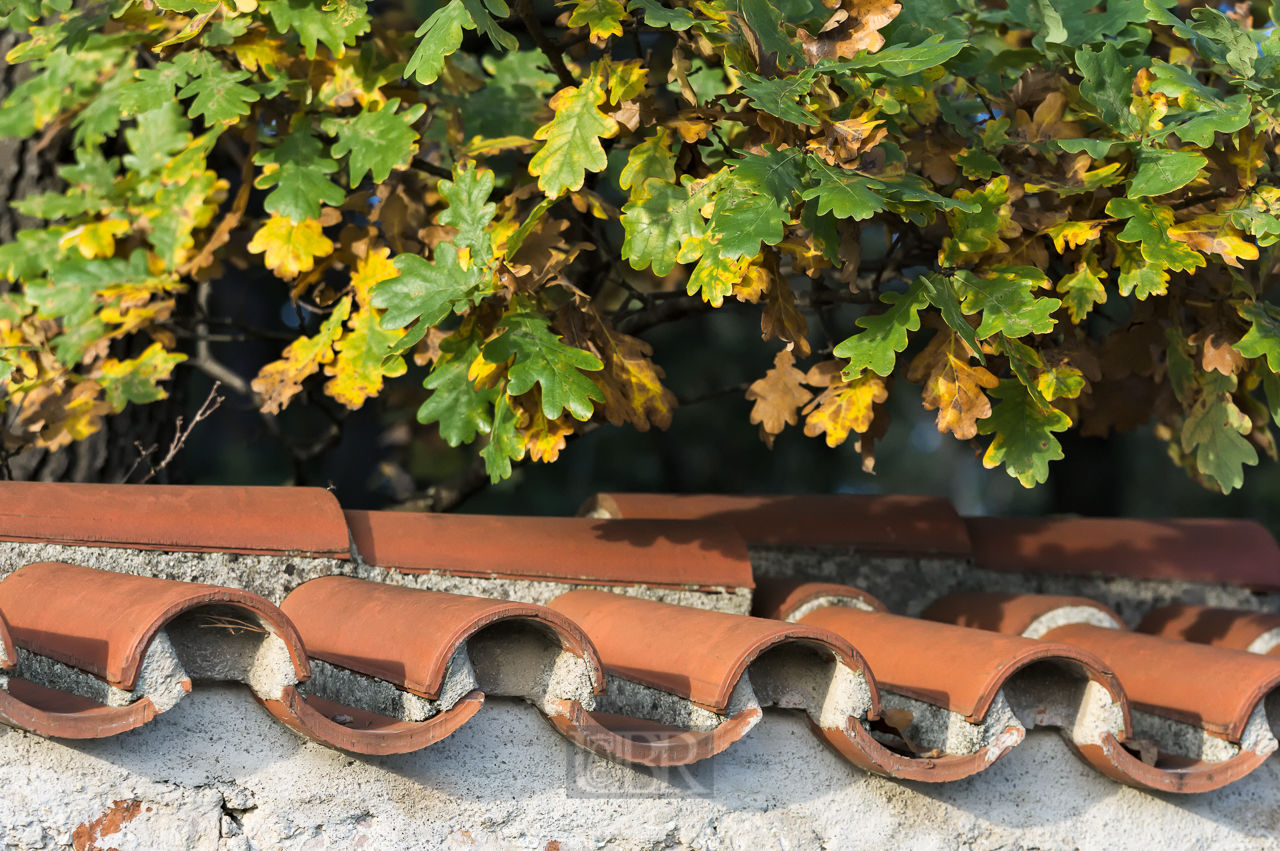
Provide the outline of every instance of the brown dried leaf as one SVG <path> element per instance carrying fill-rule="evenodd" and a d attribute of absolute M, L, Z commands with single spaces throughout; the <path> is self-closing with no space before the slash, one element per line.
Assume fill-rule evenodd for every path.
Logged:
<path fill-rule="evenodd" d="M 838 59 L 851 58 L 862 51 L 875 52 L 883 46 L 885 39 L 878 31 L 889 24 L 903 10 L 900 4 L 883 0 L 842 0 L 839 7 L 816 36 L 812 36 L 804 29 L 797 30 L 797 35 L 802 45 L 808 62 L 812 65 L 826 58 Z"/>
<path fill-rule="evenodd" d="M 749 422 L 760 425 L 761 439 L 772 449 L 774 436 L 781 433 L 787 425 L 796 425 L 798 421 L 798 409 L 813 398 L 813 394 L 802 386 L 806 374 L 794 368 L 794 357 L 790 350 L 783 350 L 776 355 L 773 368 L 768 371 L 764 377 L 754 382 L 746 392 L 746 399 L 755 401 Z"/>
<path fill-rule="evenodd" d="M 796 299 L 785 279 L 780 275 L 774 274 L 770 285 L 761 319 L 762 337 L 766 342 L 777 337 L 788 343 L 788 350 L 795 348 L 801 358 L 808 357 L 812 349 L 807 339 L 808 329 L 807 321 L 795 306 Z"/>

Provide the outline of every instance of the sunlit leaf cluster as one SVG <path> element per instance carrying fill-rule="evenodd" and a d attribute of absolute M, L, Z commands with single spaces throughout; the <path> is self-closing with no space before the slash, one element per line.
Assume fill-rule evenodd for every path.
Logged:
<path fill-rule="evenodd" d="M 1280 308 L 1269 303 L 1280 267 L 1280 183 L 1275 172 L 1280 46 L 1268 4 L 1188 7 L 1165 0 L 930 0 L 568 0 L 557 5 L 499 0 L 453 0 L 427 9 L 338 0 L 0 0 L 6 27 L 25 34 L 6 60 L 27 70 L 0 109 L 0 135 L 60 149 L 54 186 L 13 203 L 33 223 L 0 248 L 0 366 L 6 447 L 59 447 L 88 436 L 127 405 L 159 400 L 177 364 L 201 356 L 209 292 L 250 268 L 263 269 L 305 322 L 244 390 L 258 409 L 274 416 L 312 390 L 354 411 L 417 369 L 424 391 L 417 417 L 453 446 L 475 443 L 495 481 L 523 460 L 553 462 L 574 436 L 600 424 L 668 428 L 678 404 L 643 332 L 690 314 L 745 302 L 775 363 L 746 393 L 766 444 L 792 426 L 832 447 L 854 440 L 870 470 L 891 394 L 915 393 L 947 432 L 1028 487 L 1045 480 L 1068 428 L 1090 437 L 1151 425 L 1194 479 L 1224 493 L 1242 485 L 1245 467 L 1277 453 L 1270 425 L 1280 421 Z"/>

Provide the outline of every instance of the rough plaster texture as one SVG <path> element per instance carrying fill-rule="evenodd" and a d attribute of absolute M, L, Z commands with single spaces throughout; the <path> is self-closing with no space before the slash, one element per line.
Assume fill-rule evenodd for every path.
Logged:
<path fill-rule="evenodd" d="M 459 577 L 433 572 L 411 574 L 374 567 L 355 561 L 287 556 L 256 556 L 222 553 L 168 553 L 120 548 L 0 542 L 0 579 L 27 564 L 46 561 L 58 561 L 122 573 L 221 585 L 251 591 L 279 605 L 291 590 L 311 579 L 329 575 L 345 575 L 389 584 L 543 605 L 571 590 L 594 588 L 680 605 L 745 614 L 751 609 L 749 589 L 716 589 L 694 590 L 640 586 L 605 586 L 491 578 Z"/>
<path fill-rule="evenodd" d="M 1280 844 L 1280 770 L 1274 761 L 1222 791 L 1196 796 L 1157 795 L 1119 786 L 1076 760 L 1055 734 L 1036 731 L 988 771 L 962 782 L 938 785 L 891 781 L 860 772 L 817 744 L 800 712 L 769 711 L 750 735 L 688 777 L 674 771 L 675 786 L 573 749 L 528 706 L 515 700 L 490 700 L 476 717 L 448 739 L 412 755 L 358 758 L 303 741 L 269 718 L 245 688 L 227 685 L 198 687 L 185 702 L 141 729 L 104 741 L 58 742 L 0 729 L 0 848 L 66 849 L 98 825 L 100 848 L 209 851 L 355 849 L 638 851 L 657 848 L 748 851 L 893 848 L 914 851 L 995 851 L 1005 849 L 1146 851 L 1153 848 L 1267 849 Z"/>
<path fill-rule="evenodd" d="M 1258 594 L 1236 586 L 1189 582 L 1003 572 L 976 568 L 963 560 L 947 559 L 882 557 L 863 555 L 853 550 L 767 547 L 750 547 L 750 556 L 756 576 L 805 578 L 854 586 L 881 600 L 893 613 L 917 616 L 939 597 L 962 591 L 991 591 L 1005 593 L 1032 593 L 1083 596 L 1111 606 L 1133 628 L 1153 608 L 1174 603 L 1196 604 L 1280 613 L 1280 594 Z"/>

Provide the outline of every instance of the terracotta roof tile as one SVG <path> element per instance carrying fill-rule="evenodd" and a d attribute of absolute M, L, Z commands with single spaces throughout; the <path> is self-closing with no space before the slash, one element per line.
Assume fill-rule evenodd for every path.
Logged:
<path fill-rule="evenodd" d="M 1137 627 L 1137 631 L 1159 636 L 1261 654 L 1280 655 L 1280 614 L 1189 605 L 1171 605 L 1151 611 Z"/>
<path fill-rule="evenodd" d="M 0 605 L 18 647 L 90 673 L 121 689 L 131 690 L 136 686 L 142 661 L 156 635 L 179 616 L 201 608 L 217 606 L 229 607 L 256 621 L 284 638 L 299 678 L 306 678 L 309 669 L 293 626 L 277 607 L 260 597 L 237 589 L 108 572 L 73 565 L 48 562 L 22 567 L 0 582 Z"/>
<path fill-rule="evenodd" d="M 923 496 L 808 495 L 740 496 L 601 493 L 588 500 L 579 511 L 579 515 L 616 518 L 695 519 L 731 524 L 749 544 L 781 546 L 852 546 L 865 553 L 929 555 L 967 557 L 971 551 L 964 524 L 948 500 Z"/>
<path fill-rule="evenodd" d="M 772 610 L 773 616 L 827 629 L 843 637 L 860 650 L 876 675 L 881 692 L 898 694 L 953 712 L 973 724 L 983 723 L 1002 688 L 1019 672 L 1038 663 L 1051 663 L 1053 670 L 1066 669 L 1077 679 L 1097 682 L 1117 702 L 1127 723 L 1127 705 L 1122 690 L 1107 665 L 1091 653 L 1075 647 L 974 630 L 871 610 L 840 601 L 859 601 L 866 596 L 856 588 L 812 582 L 791 590 L 783 604 Z M 1018 724 L 987 732 L 991 741 L 969 754 L 944 754 L 900 760 L 894 767 L 895 776 L 935 781 L 954 780 L 986 769 L 1023 739 L 1024 729 Z M 897 732 L 908 745 L 915 720 L 908 711 Z M 1061 676 L 1040 678 L 1042 689 L 1061 689 Z M 1046 704 L 1045 694 L 1034 694 L 1037 706 Z"/>
<path fill-rule="evenodd" d="M 367 564 L 407 572 L 440 571 L 455 575 L 494 577 L 605 585 L 636 584 L 670 587 L 752 588 L 751 566 L 744 543 L 728 526 L 709 522 L 632 520 L 618 521 L 573 518 L 523 517 L 366 511 L 345 512 L 356 549 Z"/>
<path fill-rule="evenodd" d="M 1149 520 L 1116 518 L 1061 518 L 973 517 L 964 519 L 972 545 L 974 562 L 980 567 L 998 570 L 1068 574 L 1092 574 L 1153 579 L 1232 583 L 1262 591 L 1280 591 L 1280 547 L 1266 529 L 1255 521 L 1222 519 Z"/>
<path fill-rule="evenodd" d="M 929 618 L 1012 634 L 1026 634 L 1034 625 L 1044 640 L 1074 645 L 1096 654 L 1114 671 L 1133 708 L 1201 730 L 1209 737 L 1224 740 L 1239 747 L 1224 746 L 1221 754 L 1201 758 L 1161 753 L 1150 766 L 1103 742 L 1079 748 L 1083 755 L 1105 772 L 1126 782 L 1172 791 L 1204 791 L 1224 785 L 1254 770 L 1277 747 L 1261 709 L 1263 699 L 1280 684 L 1280 659 L 1127 631 L 1112 612 L 1109 625 L 1101 626 L 1095 613 L 1105 606 L 1081 606 L 1079 599 L 1035 595 L 965 594 L 944 598 L 924 613 Z"/>
<path fill-rule="evenodd" d="M 723 750 L 747 732 L 760 719 L 762 704 L 805 710 L 815 731 L 826 731 L 843 740 L 861 730 L 864 747 L 879 752 L 883 748 L 867 736 L 858 719 L 879 714 L 874 680 L 856 651 L 836 635 L 811 627 L 682 607 L 598 591 L 583 590 L 566 593 L 550 605 L 581 625 L 597 646 L 610 676 L 686 701 L 721 719 L 712 730 L 684 732 L 688 761 L 705 758 Z M 604 724 L 612 719 L 596 716 Z"/>
<path fill-rule="evenodd" d="M 176 551 L 207 551 L 252 554 L 300 554 L 320 557 L 349 558 L 350 544 L 340 507 L 331 492 L 318 488 L 232 487 L 71 484 L 28 482 L 0 482 L 0 540 Z"/>
<path fill-rule="evenodd" d="M 671 497 L 601 494 L 586 506 L 588 518 L 524 518 L 341 511 L 329 492 L 311 489 L 134 487 L 0 483 L 0 540 L 165 550 L 346 557 L 354 545 L 364 564 L 309 563 L 328 575 L 297 586 L 279 607 L 243 590 L 50 563 L 27 564 L 0 581 L 0 723 L 55 737 L 91 739 L 134 729 L 178 702 L 194 680 L 243 681 L 272 714 L 295 731 L 329 746 L 366 754 L 404 753 L 436 743 L 475 716 L 487 695 L 518 697 L 531 704 L 571 741 L 618 761 L 675 766 L 710 757 L 747 735 L 768 706 L 805 711 L 814 734 L 860 768 L 891 777 L 937 782 L 962 778 L 994 764 L 1033 726 L 1056 726 L 1071 747 L 1100 771 L 1124 783 L 1164 791 L 1193 792 L 1218 788 L 1249 773 L 1279 747 L 1261 707 L 1280 682 L 1280 615 L 1179 604 L 1150 611 L 1135 633 L 1096 594 L 1136 619 L 1148 606 L 1091 579 L 1098 575 L 1218 583 L 1213 599 L 1233 599 L 1224 582 L 1280 591 L 1280 547 L 1259 525 L 1241 521 L 959 519 L 946 502 L 912 497 Z M 962 593 L 934 601 L 921 620 L 893 614 L 871 594 L 846 584 L 752 577 L 747 545 L 903 555 L 907 578 L 943 568 L 951 587 L 1080 589 L 1070 595 Z M 505 595 L 525 580 L 543 601 L 566 585 L 613 586 L 627 595 L 585 589 L 563 593 L 544 606 L 404 587 L 440 578 L 397 576 L 377 570 L 505 580 L 490 590 Z M 915 612 L 926 600 L 902 596 L 867 563 L 822 551 L 819 562 L 795 552 L 796 570 L 872 584 L 891 605 Z M 635 594 L 704 605 L 685 591 L 723 591 L 762 618 L 674 605 Z M 981 566 L 1030 574 L 1007 582 L 958 564 L 924 568 L 911 557 L 968 555 Z"/>

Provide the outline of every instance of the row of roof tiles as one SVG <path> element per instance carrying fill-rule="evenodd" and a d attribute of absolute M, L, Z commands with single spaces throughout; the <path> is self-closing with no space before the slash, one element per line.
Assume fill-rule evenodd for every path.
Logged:
<path fill-rule="evenodd" d="M 1132 632 L 1115 612 L 1091 599 L 1040 595 L 957 594 L 938 600 L 919 619 L 897 615 L 859 588 L 797 580 L 753 579 L 748 546 L 844 548 L 900 556 L 969 558 L 991 568 L 1231 582 L 1260 590 L 1280 589 L 1280 550 L 1265 529 L 1244 521 L 1134 521 L 959 518 L 945 501 L 906 497 L 675 497 L 599 495 L 584 507 L 585 518 L 522 518 L 342 511 L 329 492 L 308 489 L 147 487 L 0 483 L 0 542 L 351 559 L 391 570 L 536 580 L 596 588 L 629 585 L 707 589 L 754 589 L 752 618 L 584 588 L 557 595 L 545 606 L 422 590 L 343 576 L 327 576 L 300 584 L 278 606 L 248 591 L 46 562 L 25 565 L 0 581 L 0 721 L 45 736 L 86 739 L 136 728 L 177 703 L 196 679 L 243 681 L 273 715 L 306 737 L 353 752 L 379 754 L 413 751 L 438 741 L 475 715 L 487 694 L 527 699 L 571 741 L 616 759 L 652 765 L 687 763 L 713 756 L 746 734 L 769 706 L 803 711 L 817 737 L 863 770 L 926 782 L 954 780 L 988 768 L 1037 725 L 1056 727 L 1079 756 L 1121 783 L 1187 793 L 1217 788 L 1250 772 L 1278 748 L 1266 708 L 1280 677 L 1280 615 L 1178 606 L 1156 609 Z"/>

